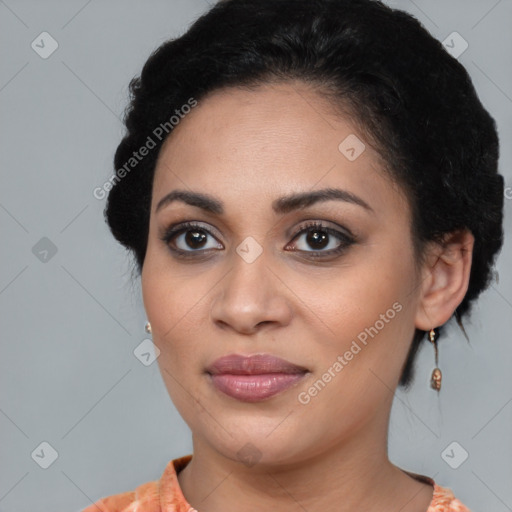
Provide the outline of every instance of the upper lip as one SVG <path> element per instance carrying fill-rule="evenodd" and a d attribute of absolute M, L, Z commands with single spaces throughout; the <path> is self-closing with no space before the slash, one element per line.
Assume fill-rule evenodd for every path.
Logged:
<path fill-rule="evenodd" d="M 308 372 L 306 368 L 294 364 L 278 357 L 267 354 L 258 354 L 247 356 L 235 354 L 231 354 L 218 359 L 206 369 L 207 373 L 214 375 L 221 374 L 250 375 L 277 373 L 295 374 Z"/>

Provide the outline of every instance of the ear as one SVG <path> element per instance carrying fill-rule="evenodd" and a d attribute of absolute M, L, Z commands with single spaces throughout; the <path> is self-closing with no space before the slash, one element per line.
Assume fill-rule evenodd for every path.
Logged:
<path fill-rule="evenodd" d="M 426 331 L 442 325 L 447 322 L 463 299 L 468 289 L 474 243 L 474 237 L 470 231 L 466 229 L 452 232 L 445 236 L 441 243 L 431 243 L 422 270 L 421 292 L 415 320 L 416 328 Z"/>

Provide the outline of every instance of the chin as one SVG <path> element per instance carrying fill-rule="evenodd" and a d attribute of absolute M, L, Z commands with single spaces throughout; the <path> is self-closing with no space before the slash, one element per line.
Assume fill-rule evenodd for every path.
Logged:
<path fill-rule="evenodd" d="M 318 437 L 309 430 L 309 435 L 305 435 L 307 427 L 302 424 L 289 422 L 290 418 L 283 420 L 287 413 L 278 417 L 261 417 L 251 420 L 238 416 L 235 421 L 230 421 L 224 416 L 217 416 L 219 424 L 211 425 L 197 425 L 191 427 L 193 432 L 204 432 L 194 437 L 202 437 L 217 453 L 230 460 L 241 463 L 243 467 L 259 469 L 297 464 L 314 455 L 313 449 L 309 450 L 308 446 L 317 448 L 322 444 L 322 436 Z M 225 430 L 218 425 L 231 426 Z"/>

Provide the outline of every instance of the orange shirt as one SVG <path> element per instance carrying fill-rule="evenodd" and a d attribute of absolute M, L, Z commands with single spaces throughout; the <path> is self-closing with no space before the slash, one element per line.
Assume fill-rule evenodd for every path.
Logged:
<path fill-rule="evenodd" d="M 197 512 L 186 500 L 182 493 L 178 480 L 177 475 L 188 463 L 192 459 L 192 454 L 169 461 L 160 480 L 148 482 L 138 486 L 135 490 L 103 498 L 86 508 L 81 512 Z M 432 502 L 426 512 L 471 512 L 468 508 L 455 498 L 450 489 L 438 486 L 431 478 L 412 475 L 431 484 L 434 489 Z"/>

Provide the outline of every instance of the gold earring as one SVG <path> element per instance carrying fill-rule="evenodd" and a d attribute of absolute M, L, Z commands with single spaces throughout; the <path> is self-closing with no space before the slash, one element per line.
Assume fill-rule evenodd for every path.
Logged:
<path fill-rule="evenodd" d="M 150 334 L 152 333 L 150 321 L 146 322 L 145 327 L 145 331 L 149 334 Z"/>
<path fill-rule="evenodd" d="M 441 388 L 442 376 L 441 370 L 438 367 L 438 350 L 437 341 L 439 334 L 434 328 L 429 331 L 429 341 L 433 344 L 435 352 L 435 362 L 436 366 L 432 373 L 431 378 L 431 387 L 435 390 L 439 392 Z"/>

